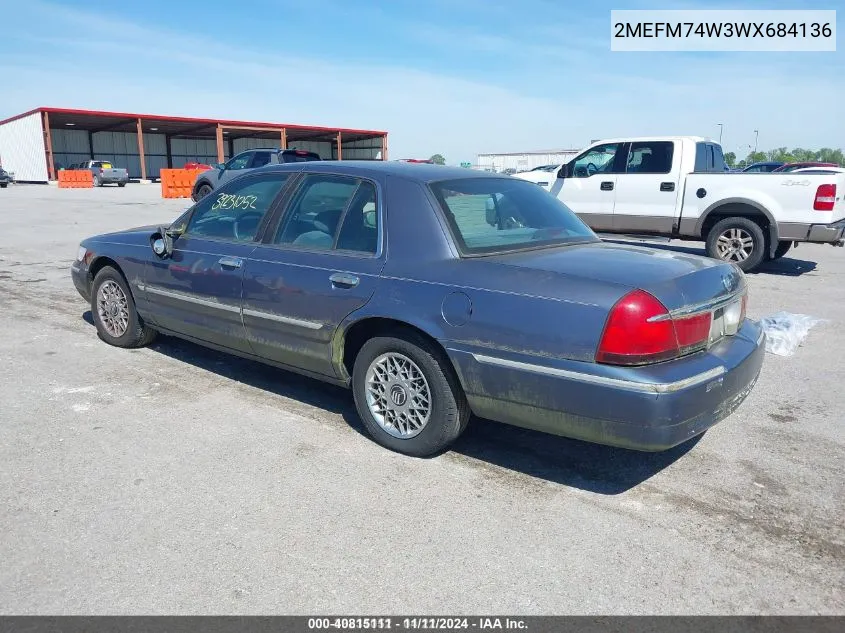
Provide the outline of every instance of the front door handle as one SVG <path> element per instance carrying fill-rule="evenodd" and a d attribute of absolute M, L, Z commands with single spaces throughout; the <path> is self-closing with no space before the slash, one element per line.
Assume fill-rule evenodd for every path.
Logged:
<path fill-rule="evenodd" d="M 359 277 L 346 273 L 335 273 L 328 277 L 333 287 L 340 288 L 351 288 L 356 287 L 359 283 Z"/>
<path fill-rule="evenodd" d="M 675 190 L 675 183 L 673 182 L 661 182 L 660 185 L 660 191 L 663 192 L 671 192 Z"/>
<path fill-rule="evenodd" d="M 242 267 L 242 261 L 240 258 L 234 257 L 225 256 L 218 260 L 218 263 L 224 268 L 229 268 L 236 269 Z"/>
<path fill-rule="evenodd" d="M 603 191 L 612 191 L 614 188 L 614 183 L 611 181 L 603 181 L 602 183 L 601 181 L 600 189 Z"/>

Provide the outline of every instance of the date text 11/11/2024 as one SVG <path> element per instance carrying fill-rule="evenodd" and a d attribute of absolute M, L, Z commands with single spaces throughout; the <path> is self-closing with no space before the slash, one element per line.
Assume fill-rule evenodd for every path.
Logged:
<path fill-rule="evenodd" d="M 354 617 L 344 618 L 308 618 L 308 630 L 330 630 L 335 629 L 356 630 L 377 629 L 426 630 L 524 630 L 528 627 L 523 620 L 514 618 L 484 617 L 471 618 L 461 617 L 456 618 L 440 617 L 411 617 L 401 618 L 379 617 Z"/>

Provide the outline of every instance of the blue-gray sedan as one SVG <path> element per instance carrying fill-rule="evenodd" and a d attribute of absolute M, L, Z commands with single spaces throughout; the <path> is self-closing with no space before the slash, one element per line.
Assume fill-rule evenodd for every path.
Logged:
<path fill-rule="evenodd" d="M 374 440 L 394 450 L 416 456 L 435 454 L 456 441 L 473 413 L 481 417 L 589 441 L 643 450 L 664 450 L 701 433 L 731 413 L 751 391 L 763 363 L 764 336 L 759 325 L 745 317 L 747 289 L 743 272 L 730 263 L 660 250 L 603 243 L 568 207 L 531 182 L 462 169 L 399 163 L 328 161 L 266 167 L 228 182 L 167 226 L 137 228 L 83 240 L 71 273 L 77 289 L 90 303 L 98 334 L 106 343 L 128 348 L 146 345 L 159 331 L 351 388 L 360 416 Z"/>

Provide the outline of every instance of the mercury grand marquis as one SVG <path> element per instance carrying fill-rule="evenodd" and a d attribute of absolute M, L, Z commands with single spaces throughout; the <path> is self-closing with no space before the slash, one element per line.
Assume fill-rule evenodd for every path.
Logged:
<path fill-rule="evenodd" d="M 505 176 L 439 166 L 399 163 L 328 161 L 264 167 L 232 180 L 166 225 L 137 228 L 84 239 L 71 269 L 74 285 L 90 304 L 97 332 L 104 342 L 123 348 L 143 347 L 160 332 L 351 388 L 358 413 L 373 439 L 391 450 L 419 457 L 447 449 L 465 429 L 471 415 L 588 441 L 647 451 L 665 450 L 700 434 L 735 411 L 752 389 L 764 359 L 764 335 L 758 323 L 746 318 L 747 288 L 745 276 L 735 265 L 707 258 L 630 245 L 604 243 L 564 204 L 535 184 Z"/>

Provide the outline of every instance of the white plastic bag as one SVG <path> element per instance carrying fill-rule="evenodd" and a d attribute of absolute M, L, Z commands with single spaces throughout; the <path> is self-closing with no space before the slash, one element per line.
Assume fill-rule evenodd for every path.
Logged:
<path fill-rule="evenodd" d="M 808 334 L 810 329 L 825 321 L 809 315 L 780 312 L 761 319 L 761 325 L 766 335 L 766 351 L 781 356 L 792 356 Z"/>

